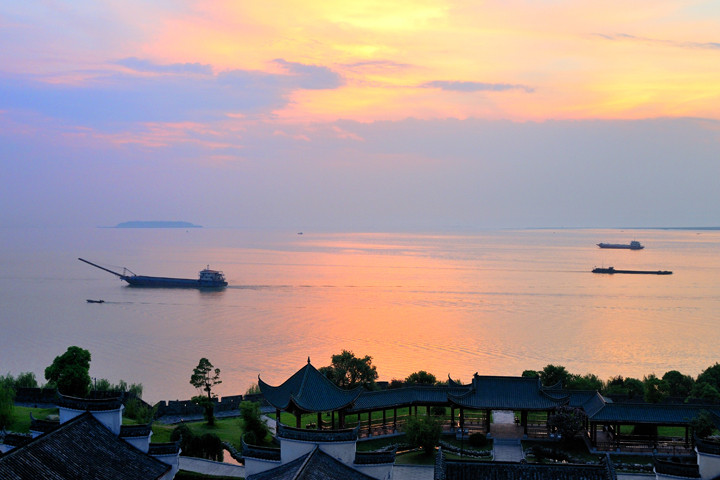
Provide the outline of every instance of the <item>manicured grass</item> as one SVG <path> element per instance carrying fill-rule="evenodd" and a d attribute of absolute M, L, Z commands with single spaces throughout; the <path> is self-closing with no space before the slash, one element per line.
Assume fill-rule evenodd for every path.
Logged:
<path fill-rule="evenodd" d="M 225 419 L 216 419 L 214 426 L 208 426 L 205 421 L 191 422 L 184 422 L 196 436 L 200 436 L 206 433 L 215 433 L 220 439 L 229 443 L 239 450 L 241 449 L 241 439 L 243 432 L 241 428 L 239 418 L 227 418 Z M 152 428 L 153 434 L 151 441 L 155 443 L 160 443 L 169 442 L 172 432 L 178 425 L 169 425 L 153 423 Z"/>
<path fill-rule="evenodd" d="M 36 419 L 45 419 L 50 415 L 58 415 L 58 408 L 35 408 L 18 406 L 16 405 L 13 409 L 13 420 L 11 424 L 6 430 L 21 433 L 28 433 L 30 428 L 31 422 L 30 416 L 31 412 Z"/>
<path fill-rule="evenodd" d="M 396 436 L 380 438 L 371 440 L 359 441 L 357 443 L 357 451 L 367 452 L 368 451 L 373 451 L 390 446 L 388 445 L 402 444 L 406 443 L 406 437 L 404 434 Z"/>

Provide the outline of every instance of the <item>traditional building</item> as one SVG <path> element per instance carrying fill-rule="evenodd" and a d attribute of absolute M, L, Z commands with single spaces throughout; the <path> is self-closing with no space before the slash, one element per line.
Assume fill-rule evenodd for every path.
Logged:
<path fill-rule="evenodd" d="M 335 413 L 338 414 L 339 429 L 344 427 L 344 415 L 349 407 L 355 402 L 364 389 L 360 387 L 350 390 L 344 390 L 338 387 L 312 366 L 309 357 L 307 364 L 277 388 L 266 384 L 258 375 L 258 384 L 262 394 L 269 403 L 276 408 L 276 415 L 278 420 L 282 410 L 296 415 L 296 427 L 300 427 L 301 415 L 308 413 L 317 413 L 318 418 L 317 425 L 319 429 L 322 422 L 321 416 L 322 412 L 332 412 L 332 428 L 335 428 Z"/>
<path fill-rule="evenodd" d="M 279 449 L 256 447 L 243 443 L 243 453 L 248 480 L 257 480 L 273 478 L 291 478 L 295 479 L 310 478 L 337 479 L 364 479 L 387 480 L 391 479 L 396 452 L 372 453 L 356 452 L 356 446 L 358 435 L 358 428 L 338 430 L 314 430 L 291 428 L 278 422 L 276 437 L 280 445 Z M 312 477 L 302 476 L 302 472 L 311 472 L 314 468 L 334 473 L 320 477 L 317 471 Z"/>
<path fill-rule="evenodd" d="M 487 462 L 460 460 L 446 460 L 442 451 L 438 451 L 433 480 L 564 480 L 616 480 L 617 476 L 610 461 L 606 458 L 600 463 L 595 465 L 575 464 L 533 464 L 509 462 Z"/>
<path fill-rule="evenodd" d="M 59 396 L 59 422 L 32 420 L 31 433 L 25 442 L 16 446 L 0 457 L 0 480 L 12 480 L 36 478 L 51 478 L 57 480 L 95 479 L 112 480 L 144 479 L 151 480 L 171 480 L 178 470 L 178 457 L 180 452 L 178 444 L 150 444 L 152 432 L 149 425 L 122 426 L 123 405 L 118 398 L 84 399 Z"/>

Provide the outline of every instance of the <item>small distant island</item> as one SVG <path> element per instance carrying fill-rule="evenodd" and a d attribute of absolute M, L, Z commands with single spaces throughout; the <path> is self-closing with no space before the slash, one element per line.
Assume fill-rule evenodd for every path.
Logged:
<path fill-rule="evenodd" d="M 179 221 L 129 221 L 117 224 L 114 228 L 202 228 L 202 226 L 193 224 L 189 222 Z"/>

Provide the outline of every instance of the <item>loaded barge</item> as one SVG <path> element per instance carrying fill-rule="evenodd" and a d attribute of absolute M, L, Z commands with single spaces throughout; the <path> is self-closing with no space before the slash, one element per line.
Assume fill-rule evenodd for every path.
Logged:
<path fill-rule="evenodd" d="M 229 285 L 225 279 L 223 272 L 209 269 L 209 266 L 199 272 L 199 278 L 195 279 L 143 276 L 135 274 L 127 268 L 123 268 L 123 273 L 119 273 L 91 262 L 82 258 L 77 259 L 81 261 L 117 276 L 122 280 L 126 281 L 130 286 L 145 287 L 178 288 L 221 288 Z"/>
<path fill-rule="evenodd" d="M 612 249 L 619 249 L 640 250 L 645 247 L 638 241 L 631 241 L 630 244 L 620 244 L 602 243 L 598 243 L 597 246 L 601 248 Z"/>
<path fill-rule="evenodd" d="M 613 267 L 601 268 L 597 267 L 592 270 L 592 273 L 617 274 L 645 274 L 664 275 L 668 275 L 672 274 L 672 271 L 660 271 L 662 270 L 655 271 L 633 270 L 618 270 Z"/>

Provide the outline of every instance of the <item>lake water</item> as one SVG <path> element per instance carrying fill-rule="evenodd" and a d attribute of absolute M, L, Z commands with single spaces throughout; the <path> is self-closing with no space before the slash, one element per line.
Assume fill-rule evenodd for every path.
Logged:
<path fill-rule="evenodd" d="M 310 359 L 317 368 L 329 364 L 331 355 L 344 349 L 372 357 L 382 381 L 400 378 L 420 369 L 468 382 L 474 374 L 520 375 L 524 369 L 539 369 L 550 363 L 565 365 L 571 373 L 594 373 L 605 379 L 615 375 L 639 377 L 674 369 L 693 376 L 720 360 L 720 232 L 651 230 L 505 230 L 455 234 L 425 234 L 252 232 L 236 229 L 0 229 L 0 374 L 32 371 L 44 382 L 43 370 L 72 344 L 91 351 L 91 377 L 143 383 L 147 401 L 186 399 L 196 393 L 188 378 L 202 356 L 221 370 L 220 396 L 242 393 L 261 376 L 265 382 L 278 385 Z M 221 291 L 131 288 L 112 275 L 78 261 L 77 256 L 107 266 L 125 265 L 137 274 L 194 278 L 205 265 L 224 271 L 231 286 Z M 619 268 L 674 271 L 674 275 L 597 275 L 589 270 L 601 265 Z M 599 241 L 625 243 L 635 238 L 647 246 L 641 251 L 598 249 Z M 105 304 L 88 304 L 85 299 L 105 299 Z"/>

